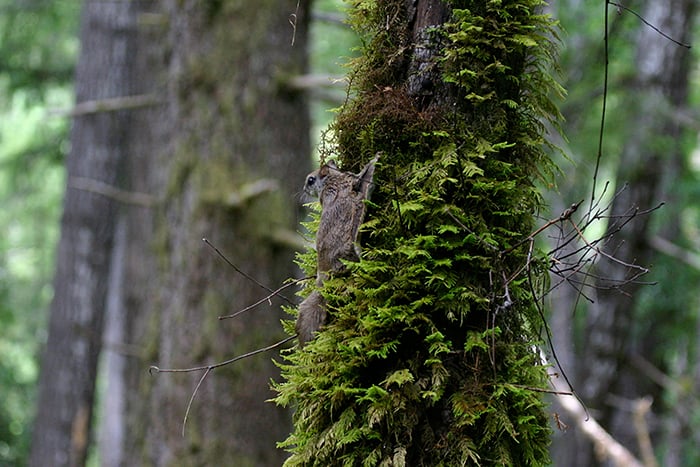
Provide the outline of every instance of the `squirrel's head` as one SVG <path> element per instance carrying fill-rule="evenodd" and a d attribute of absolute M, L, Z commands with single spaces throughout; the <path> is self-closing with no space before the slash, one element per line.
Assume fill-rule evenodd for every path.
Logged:
<path fill-rule="evenodd" d="M 310 173 L 306 178 L 304 186 L 304 192 L 311 196 L 318 197 L 320 194 L 323 187 L 323 183 L 325 179 L 331 171 L 338 171 L 336 164 L 332 161 L 331 161 L 321 166 L 321 168 Z"/>

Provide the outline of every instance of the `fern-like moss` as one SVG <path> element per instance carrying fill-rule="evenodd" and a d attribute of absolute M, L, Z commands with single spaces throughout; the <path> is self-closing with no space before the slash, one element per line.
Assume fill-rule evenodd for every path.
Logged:
<path fill-rule="evenodd" d="M 562 91 L 550 75 L 555 37 L 552 21 L 538 12 L 542 2 L 534 0 L 449 1 L 450 20 L 427 31 L 430 39 L 440 47 L 431 64 L 438 69 L 443 92 L 429 103 L 409 93 L 406 85 L 412 52 L 409 15 L 404 0 L 358 0 L 352 2 L 352 23 L 364 40 L 363 55 L 353 63 L 353 99 L 342 108 L 332 130 L 344 170 L 357 170 L 377 152 L 382 152 L 362 237 L 363 260 L 350 266 L 348 277 L 328 279 L 323 288 L 331 320 L 303 350 L 290 351 L 281 364 L 285 381 L 276 384 L 278 404 L 295 407 L 295 431 L 280 445 L 292 453 L 286 465 L 499 465 L 516 466 L 547 465 L 550 434 L 541 393 L 547 374 L 534 349 L 541 324 L 530 285 L 547 280 L 542 272 L 523 276 L 529 245 L 521 241 L 531 233 L 541 200 L 535 181 L 551 172 L 543 121 L 556 122 L 559 116 L 550 97 Z M 313 252 L 300 259 L 309 268 L 313 263 Z"/>

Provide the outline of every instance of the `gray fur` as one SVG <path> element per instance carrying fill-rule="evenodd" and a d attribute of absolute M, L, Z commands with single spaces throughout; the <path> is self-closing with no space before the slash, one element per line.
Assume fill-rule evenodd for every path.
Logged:
<path fill-rule="evenodd" d="M 333 162 L 329 162 L 307 176 L 303 190 L 308 194 L 318 196 L 322 209 L 319 226 L 316 238 L 317 264 L 316 286 L 321 287 L 327 276 L 342 274 L 347 269 L 343 261 L 360 261 L 360 248 L 357 242 L 360 227 L 363 221 L 366 208 L 365 200 L 369 199 L 373 185 L 373 175 L 379 154 L 357 174 L 339 171 Z M 327 315 L 323 298 L 319 292 L 315 291 L 300 304 L 296 327 L 300 345 L 311 339 L 313 335 L 326 321 Z"/>

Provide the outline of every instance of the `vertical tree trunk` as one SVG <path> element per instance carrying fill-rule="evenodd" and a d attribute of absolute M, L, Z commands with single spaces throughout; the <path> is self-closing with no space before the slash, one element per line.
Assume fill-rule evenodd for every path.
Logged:
<path fill-rule="evenodd" d="M 527 236 L 532 232 L 539 197 L 532 184 L 538 169 L 547 166 L 540 119 L 556 119 L 556 111 L 545 94 L 558 88 L 545 71 L 552 52 L 549 21 L 539 14 L 540 1 L 495 1 L 381 0 L 353 3 L 351 22 L 363 36 L 363 56 L 354 62 L 352 95 L 334 123 L 334 150 L 325 155 L 339 157 L 342 170 L 355 172 L 379 152 L 372 199 L 367 211 L 362 261 L 350 267 L 349 277 L 327 279 L 322 288 L 329 320 L 313 340 L 289 355 L 277 402 L 296 405 L 295 430 L 284 444 L 293 453 L 286 465 L 545 465 L 548 459 L 549 429 L 538 387 L 544 384 L 545 371 L 532 347 L 540 320 L 534 300 L 536 292 L 527 286 L 541 279 L 527 264 Z M 320 232 L 342 231 L 344 225 L 337 225 Z M 532 272 L 527 281 L 519 272 Z"/>
<path fill-rule="evenodd" d="M 293 257 L 300 206 L 296 195 L 309 168 L 309 125 L 305 95 L 285 85 L 289 77 L 305 72 L 308 1 L 287 0 L 203 2 L 165 0 L 151 4 L 152 12 L 142 18 L 141 91 L 155 93 L 162 105 L 137 114 L 135 124 L 142 127 L 129 141 L 129 191 L 151 195 L 153 203 L 129 208 L 126 218 L 126 252 L 119 310 L 128 352 L 122 356 L 123 372 L 116 366 L 111 374 L 127 391 L 111 393 L 109 384 L 104 399 L 123 398 L 123 420 L 114 412 L 122 443 L 104 443 L 114 465 L 280 465 L 285 455 L 274 446 L 290 430 L 290 414 L 265 401 L 271 397 L 269 382 L 278 372 L 267 353 L 212 372 L 199 388 L 183 435 L 183 420 L 189 399 L 202 373 L 148 375 L 147 366 L 154 364 L 162 368 L 180 368 L 214 363 L 274 343 L 282 338 L 280 298 L 233 320 L 221 321 L 217 319 L 266 296 L 268 292 L 230 268 L 201 241 L 205 236 L 242 270 L 270 288 L 295 275 Z"/>
<path fill-rule="evenodd" d="M 48 338 L 42 361 L 39 389 L 38 411 L 33 432 L 30 466 L 75 466 L 84 464 L 89 443 L 97 361 L 101 347 L 103 312 L 105 308 L 116 207 L 113 199 L 85 188 L 116 184 L 125 155 L 122 139 L 129 123 L 126 112 L 113 112 L 76 116 L 71 134 L 71 149 L 67 162 L 68 187 L 65 198 L 54 286 L 54 297 L 51 304 Z M 129 62 L 135 46 L 132 34 L 139 2 L 111 2 L 87 1 L 84 6 L 81 34 L 82 49 L 76 74 L 77 103 L 129 95 L 131 79 Z"/>

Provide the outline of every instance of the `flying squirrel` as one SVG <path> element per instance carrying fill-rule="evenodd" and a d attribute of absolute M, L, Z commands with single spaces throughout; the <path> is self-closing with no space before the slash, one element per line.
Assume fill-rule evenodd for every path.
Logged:
<path fill-rule="evenodd" d="M 351 261 L 356 262 L 360 260 L 360 248 L 357 242 L 359 231 L 366 210 L 365 200 L 369 199 L 373 186 L 373 176 L 379 153 L 357 174 L 340 171 L 332 161 L 325 164 L 307 176 L 305 181 L 304 190 L 309 195 L 318 196 L 321 206 L 321 215 L 316 238 L 317 263 L 316 286 L 321 287 L 328 276 L 342 274 L 347 269 L 343 261 Z M 314 334 L 326 322 L 327 316 L 324 298 L 317 289 L 299 304 L 299 311 L 295 327 L 298 337 L 300 346 L 312 339 Z"/>

